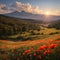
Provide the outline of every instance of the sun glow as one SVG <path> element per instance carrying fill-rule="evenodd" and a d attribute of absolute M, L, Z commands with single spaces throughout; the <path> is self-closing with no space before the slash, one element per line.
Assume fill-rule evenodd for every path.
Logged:
<path fill-rule="evenodd" d="M 44 14 L 46 15 L 50 15 L 50 11 L 48 11 Z"/>

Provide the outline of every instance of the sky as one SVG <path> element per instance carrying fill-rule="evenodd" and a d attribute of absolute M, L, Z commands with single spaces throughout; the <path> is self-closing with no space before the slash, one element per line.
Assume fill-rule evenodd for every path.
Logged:
<path fill-rule="evenodd" d="M 16 10 L 16 8 L 18 12 L 19 11 L 25 10 L 23 11 L 29 12 L 35 14 L 45 14 L 50 15 L 48 14 L 53 15 L 60 15 L 60 0 L 0 0 L 0 15 L 2 13 L 8 13 Z M 6 12 L 6 11 L 7 11 L 8 12 Z"/>

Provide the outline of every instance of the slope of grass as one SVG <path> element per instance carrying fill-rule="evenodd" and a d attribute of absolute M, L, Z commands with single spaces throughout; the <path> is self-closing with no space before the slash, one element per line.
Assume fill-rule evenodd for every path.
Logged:
<path fill-rule="evenodd" d="M 30 59 L 28 60 L 59 60 L 60 58 L 60 34 L 55 34 L 57 35 L 51 35 L 50 37 L 40 40 L 36 40 L 30 41 L 32 40 L 24 41 L 25 42 L 20 41 L 14 42 L 12 41 L 0 40 L 0 60 L 7 60 L 5 59 L 10 60 L 24 60 L 22 59 L 26 60 Z"/>

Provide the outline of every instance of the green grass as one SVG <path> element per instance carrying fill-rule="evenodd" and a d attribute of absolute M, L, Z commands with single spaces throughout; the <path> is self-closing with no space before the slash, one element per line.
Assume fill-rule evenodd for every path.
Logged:
<path fill-rule="evenodd" d="M 11 35 L 13 36 L 8 36 L 9 39 L 16 40 L 23 40 L 21 41 L 28 40 L 32 40 L 43 39 L 51 36 L 52 35 L 60 34 L 60 30 L 57 30 L 53 28 L 45 28 L 43 27 L 42 29 L 42 26 L 40 31 L 34 30 L 33 29 L 34 34 L 31 33 L 31 30 L 30 32 L 26 32 L 21 34 Z"/>
<path fill-rule="evenodd" d="M 17 40 L 16 38 L 18 37 L 22 37 L 20 36 L 24 37 L 24 39 L 30 38 L 26 41 L 15 41 L 17 42 L 6 40 L 8 41 L 2 40 L 0 40 L 0 60 L 59 60 L 60 59 L 60 30 L 53 29 L 49 29 L 45 28 L 42 30 L 42 29 L 39 31 L 33 31 L 36 33 L 40 33 L 40 35 L 38 34 L 39 35 L 35 34 L 37 35 L 31 35 L 30 32 L 27 32 L 23 34 L 19 34 L 11 36 L 8 37 L 15 39 L 14 38 Z M 49 46 L 52 44 L 57 44 L 57 47 L 52 49 L 51 47 L 50 49 Z M 44 45 L 48 46 L 49 47 L 47 48 L 45 49 L 44 47 L 43 49 L 38 51 L 38 47 L 39 48 L 42 46 L 46 46 Z M 53 51 L 46 54 L 46 56 L 44 52 L 49 51 L 47 50 L 51 51 L 51 50 Z M 50 33 L 54 33 L 55 34 L 50 35 Z M 25 51 L 28 51 L 26 54 Z M 55 33 L 57 32 L 59 32 L 59 33 Z M 44 34 L 41 34 L 42 33 Z"/>

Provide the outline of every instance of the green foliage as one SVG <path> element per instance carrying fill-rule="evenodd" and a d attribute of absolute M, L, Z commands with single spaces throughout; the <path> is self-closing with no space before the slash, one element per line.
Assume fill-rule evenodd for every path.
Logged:
<path fill-rule="evenodd" d="M 22 33 L 29 32 L 31 30 L 38 30 L 39 32 L 40 29 L 39 24 L 33 20 L 26 19 L 22 19 L 10 17 L 5 16 L 1 15 L 0 16 L 0 36 L 6 36 L 4 37 L 9 36 L 19 34 L 24 34 Z M 32 34 L 33 34 L 33 33 L 32 32 Z"/>
<path fill-rule="evenodd" d="M 60 46 L 57 46 L 57 44 L 51 44 L 49 45 L 43 45 L 36 47 L 38 46 L 33 46 L 29 47 L 31 46 L 27 47 L 26 46 L 22 47 L 13 49 L 6 50 L 8 49 L 4 50 L 6 49 L 0 49 L 0 59 L 3 60 L 59 60 L 60 58 Z"/>
<path fill-rule="evenodd" d="M 51 24 L 47 27 L 49 28 L 53 28 L 60 29 L 60 20 L 55 21 L 51 22 Z"/>
<path fill-rule="evenodd" d="M 59 34 L 59 32 L 53 32 L 48 35 L 50 35 Z"/>

